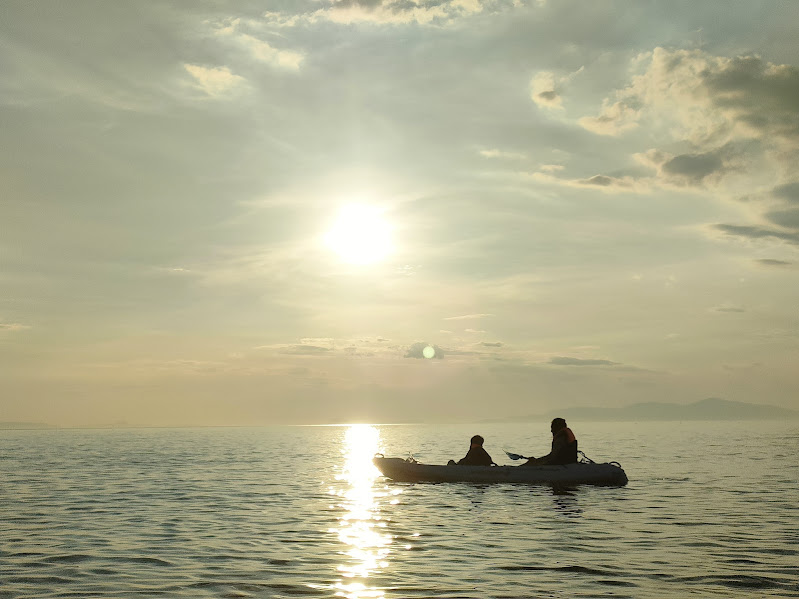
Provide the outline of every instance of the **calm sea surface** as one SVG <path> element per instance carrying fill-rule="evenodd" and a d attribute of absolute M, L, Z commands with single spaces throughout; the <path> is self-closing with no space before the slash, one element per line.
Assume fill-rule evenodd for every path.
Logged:
<path fill-rule="evenodd" d="M 580 487 L 559 491 L 546 486 L 394 483 L 381 478 L 369 460 L 376 451 L 436 464 L 465 455 L 471 434 L 484 434 L 488 451 L 498 463 L 510 463 L 501 450 L 538 454 L 548 451 L 548 424 L 453 426 L 377 426 L 59 431 L 0 431 L 0 598 L 47 597 L 500 597 L 799 597 L 799 423 L 681 423 L 571 423 L 583 450 L 596 461 L 619 460 L 631 480 L 625 488 Z"/>

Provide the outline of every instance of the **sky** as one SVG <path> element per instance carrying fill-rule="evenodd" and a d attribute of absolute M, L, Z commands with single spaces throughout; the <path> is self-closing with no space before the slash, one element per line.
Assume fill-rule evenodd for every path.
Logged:
<path fill-rule="evenodd" d="M 527 417 L 576 406 L 616 407 L 643 401 L 693 402 L 708 397 L 799 408 L 799 104 L 799 2 L 785 1 L 718 2 L 531 0 L 277 0 L 133 2 L 3 0 L 0 11 L 0 421 L 36 421 L 62 426 L 191 426 L 301 423 L 455 421 Z"/>

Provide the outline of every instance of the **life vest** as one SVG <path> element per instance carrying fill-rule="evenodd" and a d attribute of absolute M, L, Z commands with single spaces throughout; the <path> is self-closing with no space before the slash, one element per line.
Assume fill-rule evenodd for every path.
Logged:
<path fill-rule="evenodd" d="M 576 438 L 572 431 L 569 427 L 565 427 L 565 428 L 560 430 L 558 434 L 565 433 L 567 443 L 571 443 L 576 441 Z"/>
<path fill-rule="evenodd" d="M 556 437 L 564 435 L 566 443 L 557 453 L 553 453 L 551 458 L 549 461 L 550 464 L 562 464 L 577 463 L 577 448 L 578 444 L 575 436 L 570 428 L 566 427 L 553 435 L 553 446 Z"/>

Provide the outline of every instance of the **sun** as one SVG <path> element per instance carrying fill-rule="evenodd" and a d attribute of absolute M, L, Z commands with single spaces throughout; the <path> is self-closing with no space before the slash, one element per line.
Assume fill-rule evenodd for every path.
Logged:
<path fill-rule="evenodd" d="M 380 210 L 372 206 L 361 204 L 350 204 L 342 208 L 336 221 L 324 237 L 325 245 L 336 253 L 340 259 L 350 264 L 359 265 L 373 264 L 386 258 L 391 252 L 393 248 L 391 240 L 391 228 L 382 215 Z"/>

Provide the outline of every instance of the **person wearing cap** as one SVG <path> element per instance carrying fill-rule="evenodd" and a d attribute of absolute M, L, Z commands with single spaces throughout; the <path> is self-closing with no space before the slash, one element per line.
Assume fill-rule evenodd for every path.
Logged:
<path fill-rule="evenodd" d="M 550 453 L 539 458 L 531 458 L 522 466 L 545 465 L 555 465 L 577 463 L 577 441 L 574 434 L 567 425 L 565 419 L 561 418 L 556 418 L 551 421 L 552 445 Z"/>
<path fill-rule="evenodd" d="M 456 463 L 452 460 L 449 461 L 449 465 L 471 465 L 488 466 L 495 465 L 493 460 L 491 457 L 483 447 L 484 439 L 481 435 L 474 435 L 470 441 L 470 448 L 465 457 L 460 460 Z"/>

